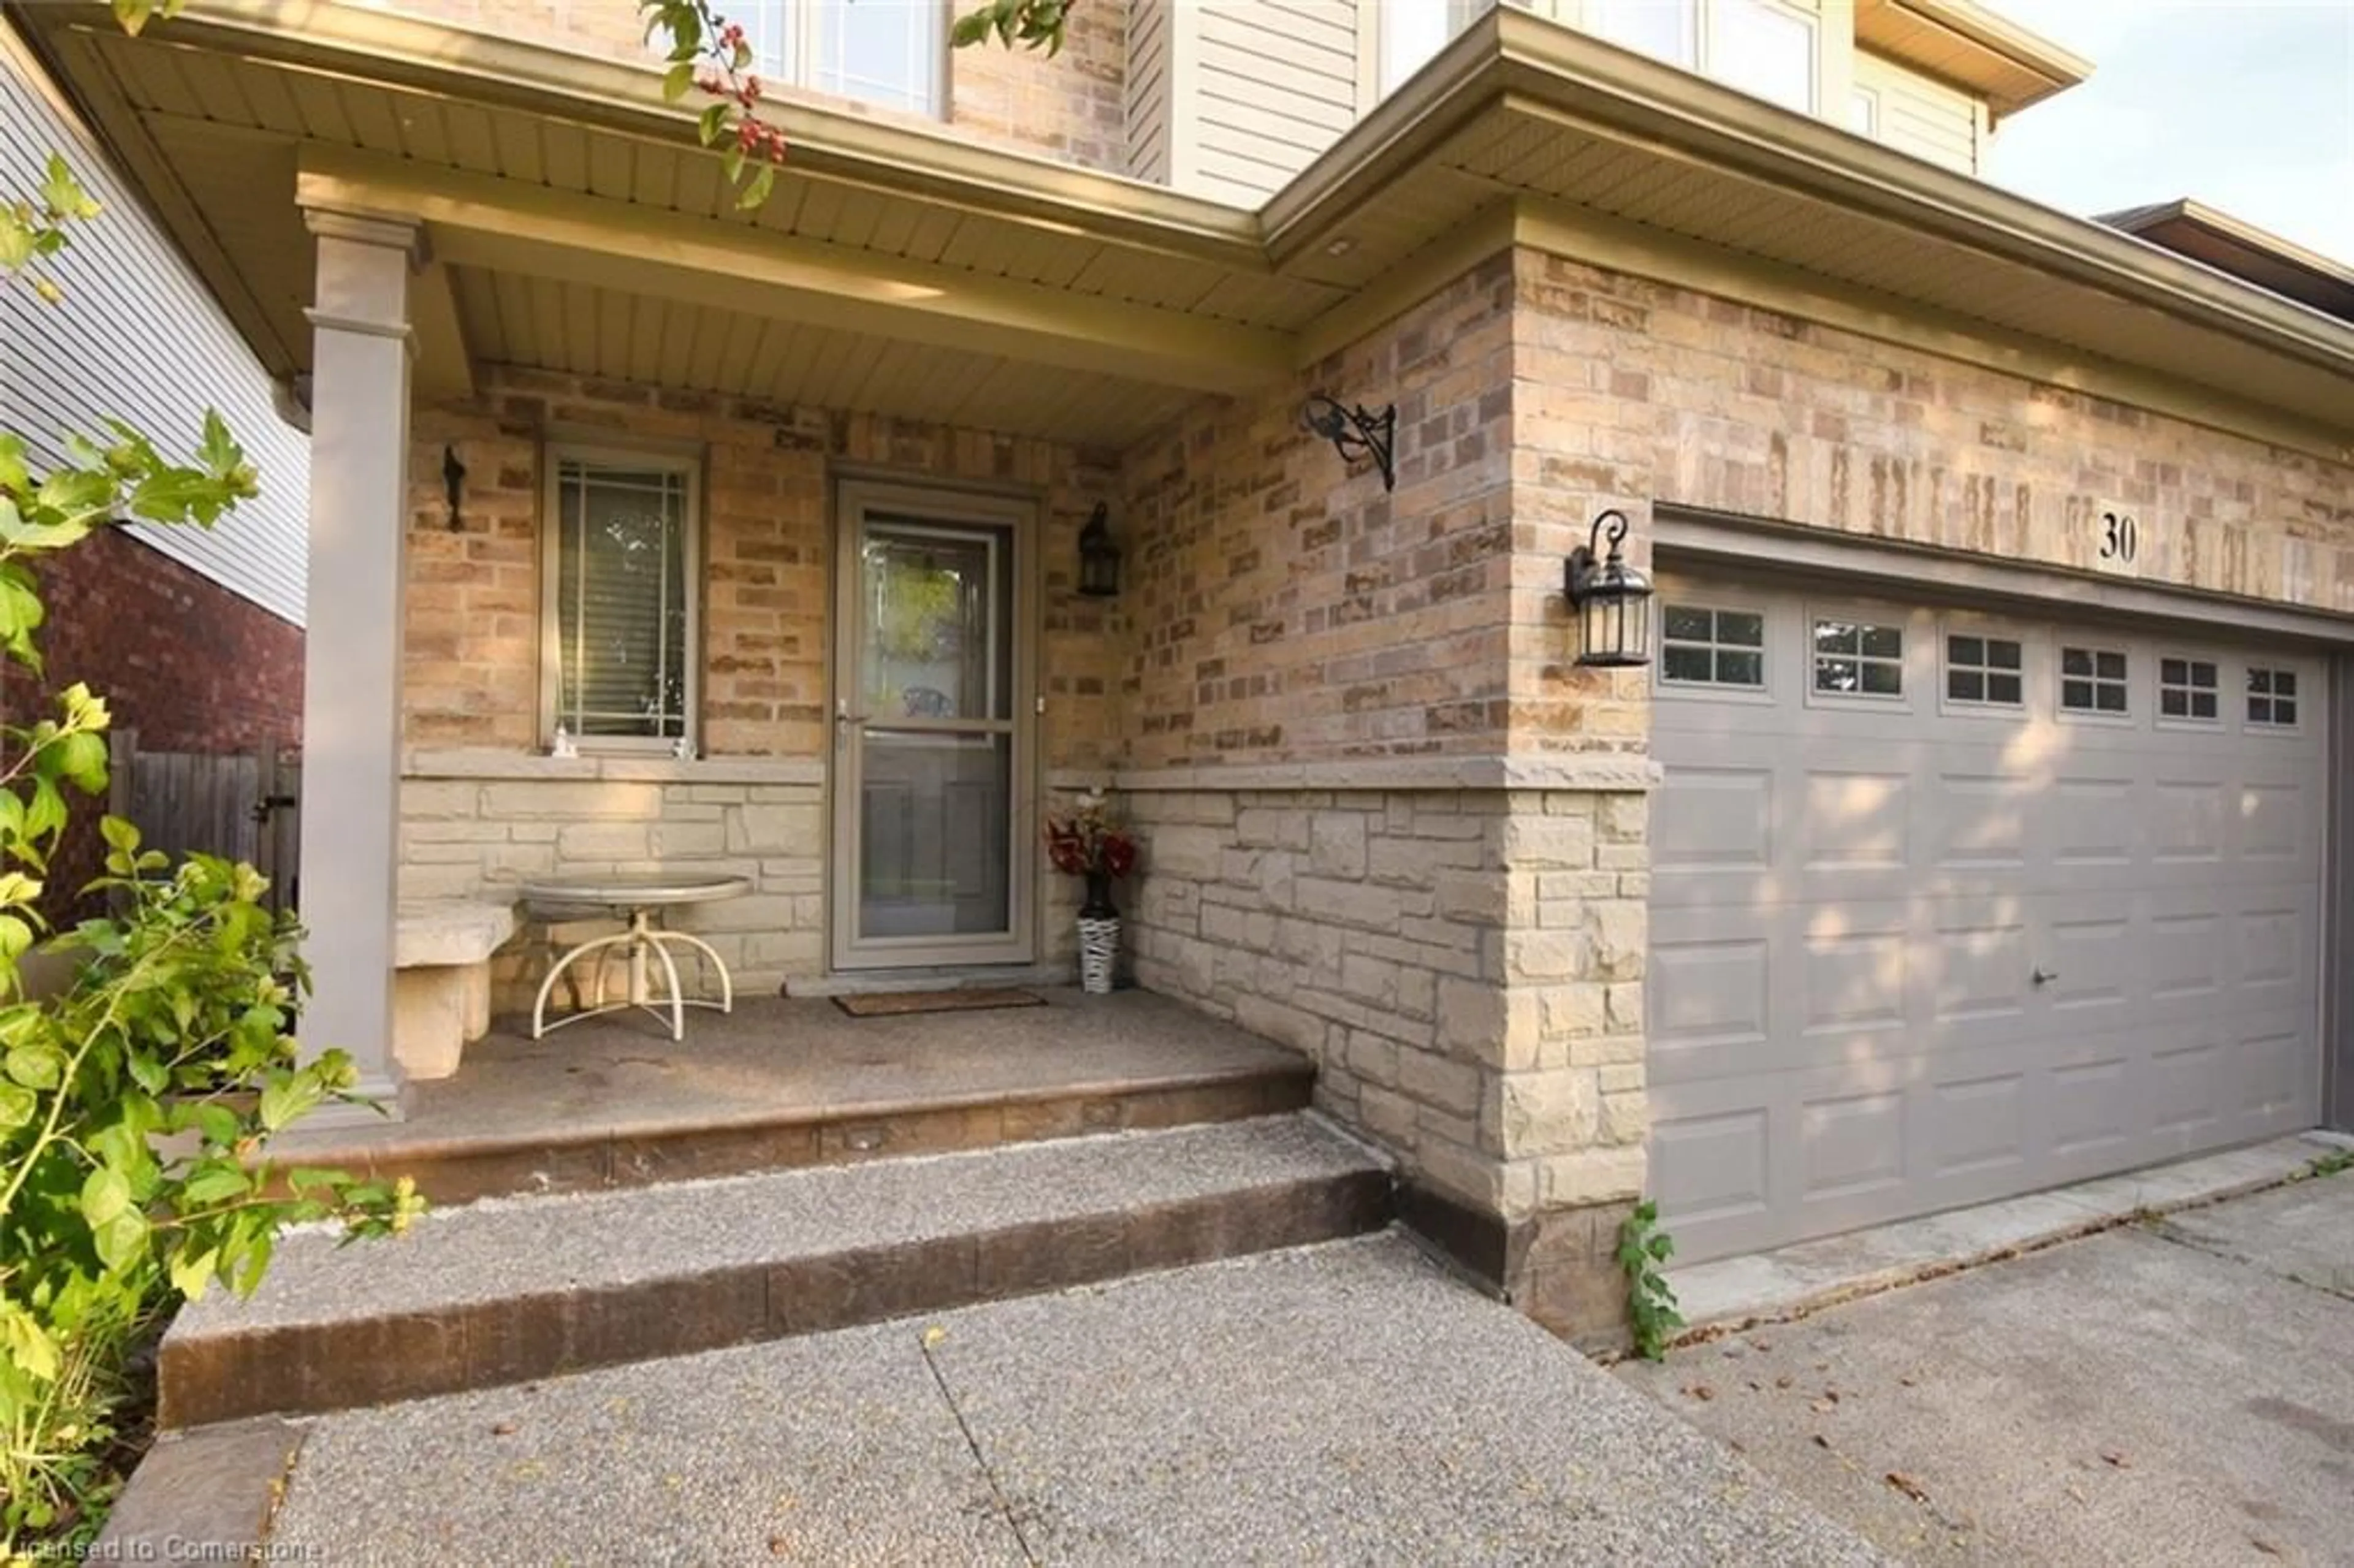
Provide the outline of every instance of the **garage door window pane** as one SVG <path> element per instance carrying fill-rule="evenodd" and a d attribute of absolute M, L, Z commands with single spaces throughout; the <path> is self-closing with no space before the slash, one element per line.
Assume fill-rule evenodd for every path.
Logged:
<path fill-rule="evenodd" d="M 2063 646 L 2061 652 L 2061 706 L 2064 712 L 2121 715 L 2128 713 L 2127 682 L 2129 667 L 2126 655 L 2121 651 Z"/>
<path fill-rule="evenodd" d="M 1946 698 L 1956 703 L 2016 707 L 2023 704 L 2021 644 L 2016 640 L 1973 635 L 1950 635 L 1946 640 Z"/>
<path fill-rule="evenodd" d="M 2219 667 L 2212 662 L 2168 656 L 2160 660 L 2159 712 L 2163 718 L 2212 722 L 2219 717 Z"/>
<path fill-rule="evenodd" d="M 2297 674 L 2291 670 L 2251 666 L 2248 672 L 2247 722 L 2253 726 L 2294 728 L 2297 723 Z"/>
<path fill-rule="evenodd" d="M 1814 688 L 1819 694 L 1901 696 L 1903 689 L 1903 629 L 1896 627 L 1821 619 L 1814 624 Z"/>
<path fill-rule="evenodd" d="M 1764 618 L 1760 612 L 1715 609 L 1670 604 L 1663 615 L 1662 679 L 1670 683 L 1719 685 L 1758 688 L 1764 685 L 1763 664 Z"/>

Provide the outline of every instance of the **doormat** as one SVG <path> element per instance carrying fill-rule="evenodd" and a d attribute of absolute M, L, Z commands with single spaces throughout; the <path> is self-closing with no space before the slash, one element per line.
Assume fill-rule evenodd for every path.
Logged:
<path fill-rule="evenodd" d="M 937 1012 L 991 1010 L 1046 1005 L 1044 998 L 1033 992 L 1014 989 L 965 990 L 838 995 L 832 999 L 840 1009 L 854 1017 L 880 1017 Z"/>

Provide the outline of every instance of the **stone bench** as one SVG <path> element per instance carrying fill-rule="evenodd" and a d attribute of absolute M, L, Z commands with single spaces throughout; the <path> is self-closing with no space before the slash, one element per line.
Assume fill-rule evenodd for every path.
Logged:
<path fill-rule="evenodd" d="M 458 1069 L 464 1045 L 488 1033 L 491 1016 L 491 957 L 518 928 L 513 904 L 455 899 L 405 905 L 399 909 L 396 937 L 393 1054 L 405 1079 L 446 1078 Z"/>

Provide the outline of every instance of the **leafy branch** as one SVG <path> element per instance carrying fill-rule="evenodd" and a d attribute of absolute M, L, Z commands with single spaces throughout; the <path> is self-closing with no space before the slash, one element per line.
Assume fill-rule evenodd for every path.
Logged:
<path fill-rule="evenodd" d="M 698 135 L 703 146 L 720 150 L 726 178 L 737 189 L 738 208 L 756 207 L 767 200 L 788 149 L 783 130 L 764 117 L 765 87 L 755 69 L 758 56 L 754 39 L 707 0 L 638 0 L 648 41 L 663 52 L 667 65 L 663 85 L 664 101 L 676 104 L 695 91 L 711 100 L 698 115 Z M 1059 54 L 1074 0 L 992 0 L 955 22 L 950 40 L 959 48 L 994 39 L 1007 47 Z"/>

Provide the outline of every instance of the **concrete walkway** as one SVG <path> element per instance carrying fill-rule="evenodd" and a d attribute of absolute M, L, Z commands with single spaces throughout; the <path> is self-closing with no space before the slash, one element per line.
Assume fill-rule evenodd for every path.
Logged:
<path fill-rule="evenodd" d="M 1463 1288 L 1392 1235 L 1135 1278 L 1119 1284 L 786 1341 L 318 1419 L 309 1427 L 270 1540 L 281 1560 L 361 1563 L 1861 1563 L 1881 1560 L 1857 1538 L 1768 1484 L 1742 1461 L 1504 1308 Z"/>
<path fill-rule="evenodd" d="M 2354 1174 L 2335 1174 L 2189 1210 L 1675 1351 L 1663 1366 L 1623 1365 L 1618 1375 L 1742 1452 L 1767 1474 L 1896 1554 L 1922 1563 L 2187 1565 L 2354 1563 Z"/>

